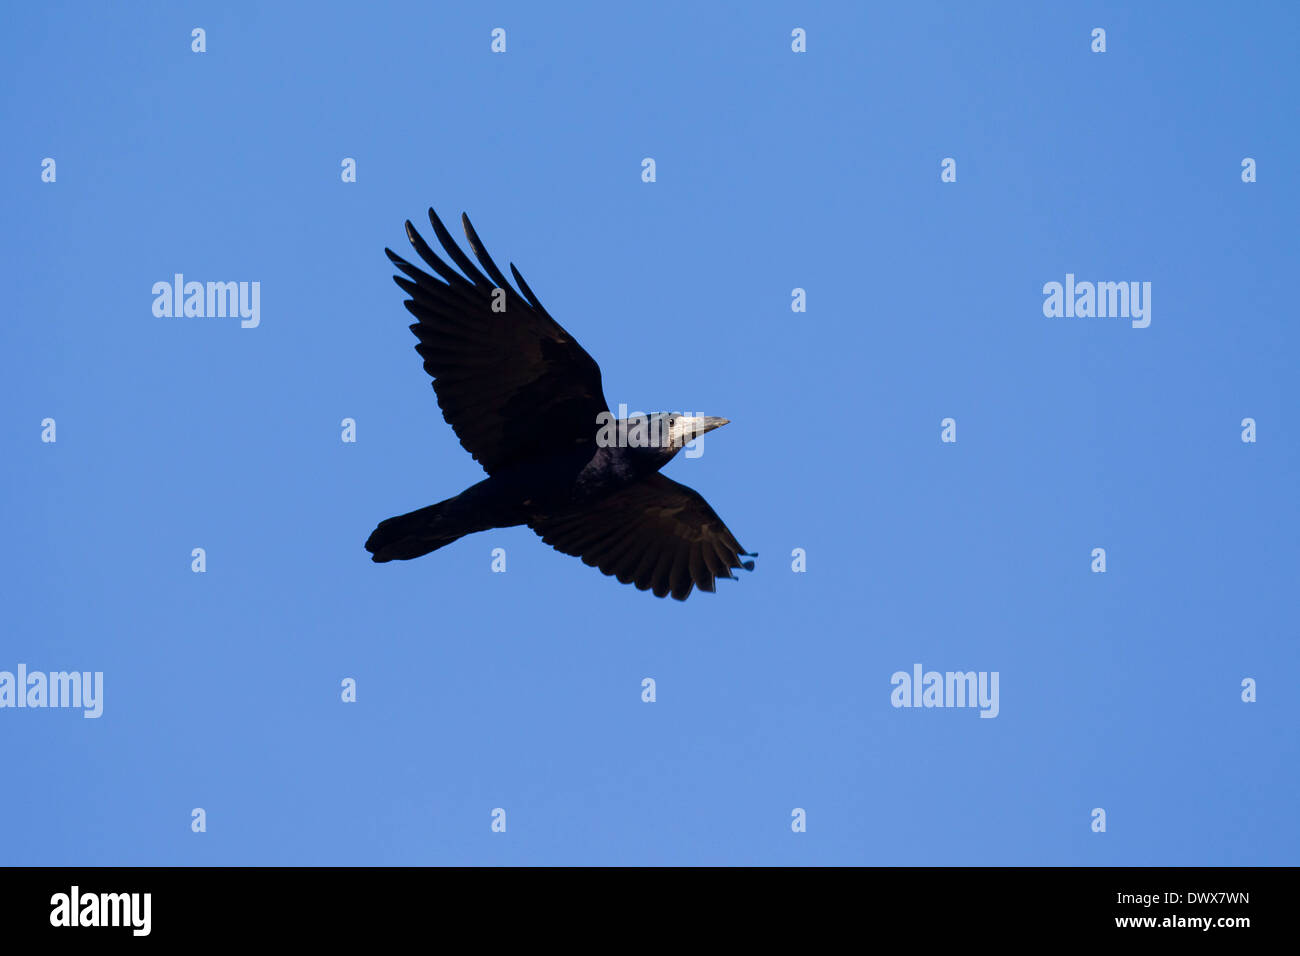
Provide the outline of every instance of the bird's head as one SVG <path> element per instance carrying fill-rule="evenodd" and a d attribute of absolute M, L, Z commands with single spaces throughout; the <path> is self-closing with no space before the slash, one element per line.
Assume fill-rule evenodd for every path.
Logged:
<path fill-rule="evenodd" d="M 728 419 L 716 417 L 686 415 L 677 413 L 659 413 L 648 416 L 648 443 L 656 458 L 666 461 L 708 432 L 729 423 Z M 687 452 L 687 457 L 698 457 L 702 449 L 698 444 Z"/>
<path fill-rule="evenodd" d="M 617 420 L 607 411 L 598 418 L 597 444 L 602 447 L 617 447 L 639 450 L 641 454 L 661 463 L 671 459 L 679 451 L 708 432 L 729 423 L 728 419 L 715 417 L 686 415 L 681 413 L 634 414 Z M 688 457 L 697 457 L 688 452 Z"/>

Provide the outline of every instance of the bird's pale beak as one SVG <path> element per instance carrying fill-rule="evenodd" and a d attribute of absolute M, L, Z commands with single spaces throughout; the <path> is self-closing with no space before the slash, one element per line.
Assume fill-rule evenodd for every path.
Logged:
<path fill-rule="evenodd" d="M 678 416 L 673 421 L 667 447 L 681 448 L 699 439 L 706 433 L 729 423 L 728 419 L 715 417 L 697 416 Z"/>

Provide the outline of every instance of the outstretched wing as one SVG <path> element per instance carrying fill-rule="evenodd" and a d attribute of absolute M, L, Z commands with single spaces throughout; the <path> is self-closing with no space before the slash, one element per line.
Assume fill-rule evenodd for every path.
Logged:
<path fill-rule="evenodd" d="M 545 542 L 561 552 L 582 558 L 583 562 L 642 590 L 652 589 L 655 596 L 685 600 L 696 586 L 702 591 L 714 591 L 716 577 L 735 578 L 732 569 L 753 570 L 754 562 L 741 559 L 749 556 L 700 493 L 656 473 L 596 503 L 571 512 L 539 518 L 529 523 Z"/>
<path fill-rule="evenodd" d="M 598 366 L 588 353 L 548 314 L 512 263 L 511 270 L 520 291 L 513 289 L 483 247 L 467 216 L 461 216 L 466 235 L 482 271 L 457 245 L 431 208 L 428 217 L 442 248 L 461 273 L 442 261 L 407 220 L 407 236 L 420 257 L 436 274 L 436 278 L 386 249 L 388 257 L 404 275 L 393 279 L 410 297 L 404 304 L 418 322 L 410 327 L 420 341 L 416 347 L 433 382 L 439 405 L 463 445 L 490 474 L 517 463 L 563 451 L 594 438 L 599 413 L 608 411 Z"/>

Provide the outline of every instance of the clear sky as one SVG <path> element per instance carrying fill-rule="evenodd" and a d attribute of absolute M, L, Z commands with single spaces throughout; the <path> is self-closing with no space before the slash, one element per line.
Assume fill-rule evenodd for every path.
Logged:
<path fill-rule="evenodd" d="M 1299 860 L 1297 411 L 1297 60 L 1296 4 L 893 4 L 455 5 L 31 4 L 7 10 L 0 95 L 0 248 L 8 305 L 0 330 L 4 529 L 0 670 L 103 672 L 101 717 L 70 709 L 0 709 L 0 864 L 1296 864 Z M 401 225 L 433 205 L 452 224 L 466 210 L 498 263 L 515 262 L 543 302 L 600 363 L 610 403 L 731 418 L 665 473 L 701 492 L 759 561 L 755 572 L 681 604 L 639 592 L 546 547 L 525 528 L 483 533 L 413 562 L 373 565 L 361 545 L 378 520 L 454 495 L 483 475 L 439 415 L 383 247 L 411 256 Z M 259 322 L 154 315 L 154 283 L 185 280 L 259 282 Z M 894 673 L 997 672 L 999 710 L 891 706 Z M 1044 288 L 1072 281 L 1150 283 L 1148 319 L 1046 317 Z"/>

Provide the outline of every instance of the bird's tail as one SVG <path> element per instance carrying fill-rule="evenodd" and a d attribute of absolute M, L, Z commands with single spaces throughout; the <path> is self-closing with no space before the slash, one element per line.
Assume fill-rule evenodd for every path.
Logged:
<path fill-rule="evenodd" d="M 457 499 L 451 499 L 409 513 L 384 520 L 376 528 L 365 543 L 365 548 L 372 553 L 373 562 L 387 562 L 393 560 L 409 560 L 439 549 L 470 533 L 486 529 L 479 525 L 465 521 L 464 509 L 450 507 Z"/>

